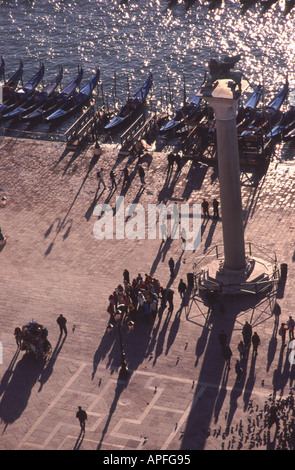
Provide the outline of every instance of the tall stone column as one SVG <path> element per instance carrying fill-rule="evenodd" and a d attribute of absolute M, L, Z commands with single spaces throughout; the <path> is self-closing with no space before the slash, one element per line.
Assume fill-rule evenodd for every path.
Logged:
<path fill-rule="evenodd" d="M 228 80 L 219 80 L 218 85 L 213 91 L 210 96 L 203 96 L 213 108 L 216 121 L 217 147 L 220 190 L 220 201 L 221 205 L 224 251 L 224 273 L 232 274 L 243 271 L 246 267 L 243 219 L 241 193 L 239 156 L 238 143 L 236 124 L 236 116 L 238 104 L 238 98 L 235 97 L 228 85 Z"/>

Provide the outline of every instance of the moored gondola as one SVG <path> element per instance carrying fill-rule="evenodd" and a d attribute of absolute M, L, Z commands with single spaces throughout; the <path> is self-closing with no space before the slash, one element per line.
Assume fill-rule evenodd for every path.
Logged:
<path fill-rule="evenodd" d="M 176 112 L 173 118 L 170 120 L 159 129 L 159 132 L 162 134 L 175 130 L 179 129 L 186 119 L 190 121 L 196 120 L 197 122 L 202 116 L 202 112 L 198 117 L 197 115 L 200 110 L 200 106 L 203 98 L 197 95 L 200 93 L 201 88 L 199 88 L 195 94 L 180 108 Z"/>
<path fill-rule="evenodd" d="M 22 120 L 27 122 L 32 121 L 42 120 L 49 115 L 62 106 L 62 105 L 68 98 L 68 97 L 72 95 L 79 84 L 83 76 L 83 70 L 84 69 L 80 68 L 77 75 L 74 80 L 73 80 L 64 88 L 59 92 L 55 93 L 45 100 L 43 104 L 32 112 L 23 116 L 22 115 Z"/>
<path fill-rule="evenodd" d="M 4 104 L 0 106 L 0 115 L 6 114 L 6 113 L 10 112 L 20 105 L 25 102 L 28 97 L 33 93 L 35 89 L 42 79 L 44 75 L 45 69 L 44 64 L 42 63 L 37 73 L 22 87 L 14 93 L 10 100 L 9 100 Z"/>
<path fill-rule="evenodd" d="M 251 121 L 255 119 L 256 109 L 260 100 L 262 95 L 263 87 L 261 84 L 258 84 L 252 93 L 242 106 L 238 109 L 237 118 L 236 117 L 238 131 L 243 128 L 247 127 L 251 122 Z"/>
<path fill-rule="evenodd" d="M 25 114 L 32 112 L 39 106 L 48 98 L 52 95 L 60 83 L 63 75 L 63 70 L 61 66 L 59 71 L 54 80 L 40 91 L 36 91 L 31 95 L 27 99 L 23 106 L 19 106 L 10 112 L 3 115 L 1 119 L 12 119 L 18 117 L 20 117 Z"/>
<path fill-rule="evenodd" d="M 23 73 L 23 63 L 21 60 L 18 68 L 8 80 L 5 79 L 5 72 L 6 72 L 4 59 L 2 57 L 2 61 L 3 71 L 2 80 L 4 80 L 3 93 L 3 103 L 6 104 L 14 95 L 14 91 L 19 83 L 22 77 Z"/>
<path fill-rule="evenodd" d="M 263 110 L 257 113 L 256 117 L 252 124 L 248 126 L 248 129 L 242 132 L 240 136 L 246 136 L 262 130 L 267 128 L 267 133 L 269 129 L 269 126 L 273 125 L 277 122 L 280 117 L 279 111 L 283 103 L 286 99 L 289 91 L 289 87 L 288 76 L 285 83 L 281 89 Z"/>
<path fill-rule="evenodd" d="M 266 136 L 268 138 L 273 138 L 277 140 L 285 139 L 283 138 L 290 133 L 295 127 L 295 106 L 291 105 L 289 109 L 282 115 L 282 120 L 281 118 L 280 122 L 271 129 Z"/>
<path fill-rule="evenodd" d="M 73 96 L 69 97 L 61 107 L 46 118 L 45 121 L 51 123 L 61 119 L 65 118 L 77 110 L 85 103 L 91 98 L 93 91 L 99 80 L 100 76 L 100 69 L 97 69 L 96 73 L 92 78 L 81 90 L 74 93 Z"/>
<path fill-rule="evenodd" d="M 148 94 L 153 84 L 153 76 L 151 72 L 147 79 L 142 86 L 133 96 L 127 99 L 127 103 L 123 106 L 117 116 L 114 117 L 104 128 L 105 131 L 111 131 L 124 123 L 132 118 L 136 111 L 140 109 L 146 100 Z"/>

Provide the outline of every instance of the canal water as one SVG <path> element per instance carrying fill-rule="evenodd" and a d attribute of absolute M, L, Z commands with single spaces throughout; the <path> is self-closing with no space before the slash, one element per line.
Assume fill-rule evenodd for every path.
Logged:
<path fill-rule="evenodd" d="M 41 60 L 45 65 L 44 83 L 50 81 L 56 73 L 59 65 L 63 65 L 64 71 L 63 85 L 70 81 L 80 65 L 84 70 L 83 84 L 90 78 L 95 68 L 100 66 L 104 97 L 109 102 L 123 103 L 128 92 L 137 91 L 150 70 L 154 76 L 153 101 L 155 108 L 168 101 L 175 107 L 180 106 L 184 96 L 190 97 L 202 82 L 207 62 L 211 58 L 219 59 L 226 55 L 241 54 L 241 59 L 236 67 L 243 71 L 250 84 L 264 83 L 264 102 L 267 103 L 280 88 L 288 75 L 291 89 L 295 87 L 294 61 L 295 49 L 295 7 L 288 15 L 284 14 L 285 0 L 278 0 L 264 15 L 259 2 L 255 2 L 247 9 L 242 9 L 239 0 L 225 0 L 216 8 L 209 8 L 206 0 L 195 0 L 188 9 L 183 0 L 128 0 L 121 6 L 119 0 L 0 0 L 0 53 L 5 59 L 7 77 L 17 68 L 20 58 L 24 63 L 24 82 L 29 79 L 38 68 Z M 68 123 L 62 123 L 60 132 L 65 129 Z"/>

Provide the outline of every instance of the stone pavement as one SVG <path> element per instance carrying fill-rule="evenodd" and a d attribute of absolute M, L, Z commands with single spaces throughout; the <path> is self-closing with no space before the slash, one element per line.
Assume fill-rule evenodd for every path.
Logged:
<path fill-rule="evenodd" d="M 143 450 L 170 451 L 280 448 L 288 437 L 284 433 L 291 418 L 285 409 L 284 426 L 276 436 L 265 427 L 270 398 L 274 392 L 277 400 L 288 400 L 293 382 L 293 370 L 288 360 L 288 349 L 283 348 L 275 327 L 272 309 L 276 298 L 282 309 L 281 322 L 294 313 L 295 303 L 292 282 L 295 266 L 294 216 L 295 166 L 274 160 L 265 175 L 241 173 L 246 240 L 261 248 L 265 256 L 276 254 L 279 264 L 288 263 L 287 281 L 279 289 L 264 296 L 227 297 L 224 301 L 224 314 L 217 309 L 211 311 L 195 292 L 183 305 L 176 289 L 180 278 L 186 279 L 197 257 L 202 257 L 222 241 L 221 221 L 202 220 L 202 243 L 195 251 L 182 251 L 180 240 L 162 242 L 158 240 L 97 240 L 92 233 L 97 218 L 92 214 L 96 204 L 106 202 L 114 208 L 123 180 L 110 198 L 110 189 L 97 188 L 96 171 L 103 166 L 109 186 L 108 172 L 114 167 L 118 178 L 127 162 L 133 180 L 125 196 L 127 204 L 139 202 L 146 208 L 149 202 L 201 203 L 204 196 L 211 201 L 219 194 L 217 169 L 185 160 L 179 177 L 166 181 L 166 155 L 154 152 L 143 158 L 147 185 L 144 191 L 140 191 L 140 181 L 136 171 L 137 159 L 119 158 L 117 146 L 104 145 L 101 157 L 93 156 L 93 149 L 87 147 L 76 153 L 66 152 L 63 144 L 2 138 L 0 142 L 0 196 L 7 196 L 7 206 L 0 209 L 0 225 L 8 242 L 0 253 L 1 282 L 0 287 L 0 335 L 3 362 L 0 366 L 0 450 L 50 450 L 95 449 L 116 451 Z M 132 279 L 139 273 L 151 273 L 165 286 L 170 285 L 175 292 L 174 309 L 170 316 L 166 310 L 151 323 L 137 321 L 133 332 L 123 331 L 123 342 L 130 373 L 128 382 L 119 380 L 120 350 L 117 332 L 110 336 L 106 331 L 108 296 L 123 279 L 122 274 L 126 267 Z M 47 327 L 54 354 L 46 365 L 27 357 L 17 350 L 13 333 L 15 327 L 27 323 L 32 318 Z M 257 357 L 250 351 L 243 370 L 241 383 L 237 384 L 234 365 L 238 355 L 237 345 L 241 339 L 241 330 L 247 319 L 261 338 Z M 224 328 L 233 353 L 230 370 L 226 368 L 217 336 Z M 76 413 L 79 404 L 89 413 L 85 435 L 81 435 Z M 68 319 L 68 337 L 60 339 L 56 318 L 61 313 Z M 176 262 L 176 277 L 171 282 L 168 265 L 170 255 Z"/>

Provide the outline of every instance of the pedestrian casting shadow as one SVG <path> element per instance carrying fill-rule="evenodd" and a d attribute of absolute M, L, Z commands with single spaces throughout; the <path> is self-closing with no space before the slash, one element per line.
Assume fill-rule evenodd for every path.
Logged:
<path fill-rule="evenodd" d="M 95 193 L 93 200 L 87 210 L 85 214 L 85 217 L 88 222 L 89 220 L 93 214 L 93 212 L 96 206 L 97 205 L 100 198 L 105 190 L 103 187 L 102 192 L 101 190 L 100 194 L 98 194 L 99 188 L 100 187 L 98 187 Z"/>
<path fill-rule="evenodd" d="M 85 432 L 81 429 L 80 433 L 78 437 L 74 446 L 73 450 L 79 450 L 83 442 L 85 434 Z"/>
<path fill-rule="evenodd" d="M 164 261 L 169 250 L 172 244 L 172 240 L 173 241 L 171 237 L 168 237 L 166 240 L 162 239 L 159 249 L 154 261 L 150 270 L 150 275 L 154 276 L 153 275 L 156 271 L 158 265 L 162 257 L 162 261 Z"/>
<path fill-rule="evenodd" d="M 178 332 L 180 324 L 180 320 L 183 307 L 182 304 L 175 314 L 175 316 L 170 328 L 169 334 L 167 338 L 167 342 L 166 346 L 165 355 L 168 355 L 170 349 L 173 343 L 174 342 Z"/>
<path fill-rule="evenodd" d="M 229 373 L 229 367 L 225 367 L 224 370 L 220 387 L 216 401 L 214 409 L 214 421 L 215 425 L 218 421 L 219 417 L 227 392 L 227 384 Z"/>
<path fill-rule="evenodd" d="M 249 404 L 249 402 L 255 383 L 256 380 L 255 367 L 257 355 L 254 352 L 252 355 L 249 373 L 248 376 L 245 386 L 244 394 L 243 398 L 244 402 L 244 411 L 246 411 Z"/>
<path fill-rule="evenodd" d="M 200 358 L 204 352 L 207 344 L 208 336 L 210 329 L 210 310 L 208 309 L 207 315 L 204 326 L 203 325 L 202 332 L 196 343 L 195 354 L 196 354 L 196 358 L 194 366 L 197 367 Z"/>
<path fill-rule="evenodd" d="M 120 396 L 127 386 L 128 382 L 124 382 L 118 381 L 117 384 L 113 401 L 110 407 L 109 414 L 105 425 L 99 442 L 97 448 L 97 450 L 101 450 L 101 449 L 103 442 L 108 430 L 108 428 L 112 419 L 113 414 L 115 413 Z"/>
<path fill-rule="evenodd" d="M 238 407 L 238 400 L 239 398 L 242 394 L 244 386 L 246 374 L 246 370 L 243 370 L 243 371 L 240 383 L 236 381 L 230 395 L 230 408 L 228 413 L 227 424 L 226 422 L 227 430 L 227 435 L 229 432 L 233 417 Z"/>
<path fill-rule="evenodd" d="M 0 404 L 0 419 L 6 424 L 4 431 L 8 425 L 16 421 L 21 415 L 27 406 L 31 393 L 31 391 L 35 384 L 43 369 L 45 364 L 45 360 L 37 360 L 28 354 L 25 354 L 21 360 L 17 364 L 13 372 L 10 380 L 5 387 Z"/>
<path fill-rule="evenodd" d="M 262 293 L 255 297 L 249 296 L 227 296 L 223 300 L 224 314 L 220 314 L 219 308 L 214 308 L 210 315 L 210 331 L 204 333 L 206 341 L 202 355 L 202 363 L 200 368 L 198 382 L 196 385 L 196 391 L 200 386 L 204 387 L 204 384 L 213 382 L 210 392 L 206 394 L 206 406 L 207 414 L 204 413 L 204 405 L 201 400 L 194 402 L 192 399 L 192 408 L 189 413 L 185 429 L 182 438 L 181 449 L 200 450 L 204 449 L 207 438 L 207 434 L 198 432 L 199 427 L 207 431 L 210 427 L 212 417 L 217 421 L 227 392 L 226 387 L 228 370 L 224 363 L 224 359 L 220 353 L 220 348 L 218 337 L 221 330 L 225 329 L 227 336 L 227 344 L 230 345 L 232 333 L 239 322 L 239 316 L 247 317 L 255 325 L 262 322 L 261 317 L 260 306 L 262 298 L 268 298 L 266 293 Z M 244 387 L 247 374 L 247 365 L 243 363 L 243 370 L 240 382 L 236 382 L 230 394 L 230 409 L 227 415 L 227 429 L 229 429 L 238 406 L 238 401 L 243 392 Z M 255 378 L 254 370 L 255 362 L 253 361 L 249 379 L 247 393 L 251 392 Z M 263 309 L 264 318 L 270 319 L 272 317 Z M 245 404 L 249 400 L 246 393 L 244 398 Z M 271 310 L 270 302 L 267 302 L 268 308 Z M 255 312 L 256 305 L 259 311 Z"/>
<path fill-rule="evenodd" d="M 39 392 L 41 391 L 44 385 L 49 379 L 53 371 L 53 368 L 57 358 L 63 346 L 66 339 L 66 336 L 63 337 L 63 340 L 60 334 L 58 341 L 50 358 L 40 375 L 38 381 L 40 384 L 38 391 Z"/>
<path fill-rule="evenodd" d="M 89 164 L 88 169 L 80 186 L 66 214 L 62 220 L 60 217 L 57 217 L 46 232 L 45 235 L 45 239 L 49 236 L 56 221 L 57 225 L 56 233 L 52 241 L 46 250 L 44 254 L 46 257 L 50 254 L 54 246 L 56 240 L 61 230 L 66 229 L 63 236 L 64 241 L 68 237 L 72 226 L 72 219 L 67 219 L 82 189 L 91 172 L 98 160 L 99 156 L 95 155 L 94 154 Z"/>
<path fill-rule="evenodd" d="M 215 229 L 216 229 L 216 225 L 217 221 L 216 219 L 212 219 L 212 222 L 209 229 L 206 240 L 205 241 L 203 253 L 206 253 L 207 249 L 211 246 L 212 241 Z"/>
<path fill-rule="evenodd" d="M 161 330 L 160 330 L 156 340 L 154 341 L 155 343 L 155 347 L 153 353 L 149 348 L 150 354 L 152 354 L 153 360 L 153 365 L 154 367 L 156 363 L 159 356 L 160 357 L 163 352 L 165 339 L 168 329 L 169 324 L 172 316 L 173 309 L 169 309 L 167 313 L 163 322 Z M 163 318 L 163 314 L 164 312 L 162 308 L 161 310 L 162 314 L 162 318 Z"/>
<path fill-rule="evenodd" d="M 282 395 L 285 387 L 288 382 L 289 376 L 290 363 L 288 359 L 288 348 L 283 345 L 282 344 L 281 348 L 277 366 L 273 374 L 273 388 L 274 392 L 276 392 L 280 391 Z M 283 363 L 284 359 L 286 360 L 285 361 L 284 366 Z M 285 358 L 284 357 L 284 353 L 287 353 L 286 354 Z"/>
<path fill-rule="evenodd" d="M 100 362 L 101 361 L 105 358 L 108 353 L 108 351 L 112 350 L 115 340 L 115 336 L 113 335 L 109 335 L 106 331 L 93 357 L 93 369 L 91 377 L 93 381 L 97 368 Z"/>
<path fill-rule="evenodd" d="M 175 264 L 174 271 L 174 276 L 171 276 L 167 284 L 166 289 L 169 289 L 170 287 L 173 283 L 178 274 L 181 264 L 181 260 L 184 254 L 184 253 L 183 249 L 178 259 Z"/>
<path fill-rule="evenodd" d="M 267 366 L 266 368 L 267 372 L 268 372 L 275 356 L 277 347 L 277 339 L 275 334 L 273 334 L 269 342 L 267 357 Z"/>
<path fill-rule="evenodd" d="M 185 200 L 188 200 L 192 192 L 193 191 L 202 189 L 202 185 L 208 169 L 208 167 L 200 163 L 196 162 L 193 161 L 187 175 L 187 183 L 185 187 L 182 195 Z"/>

